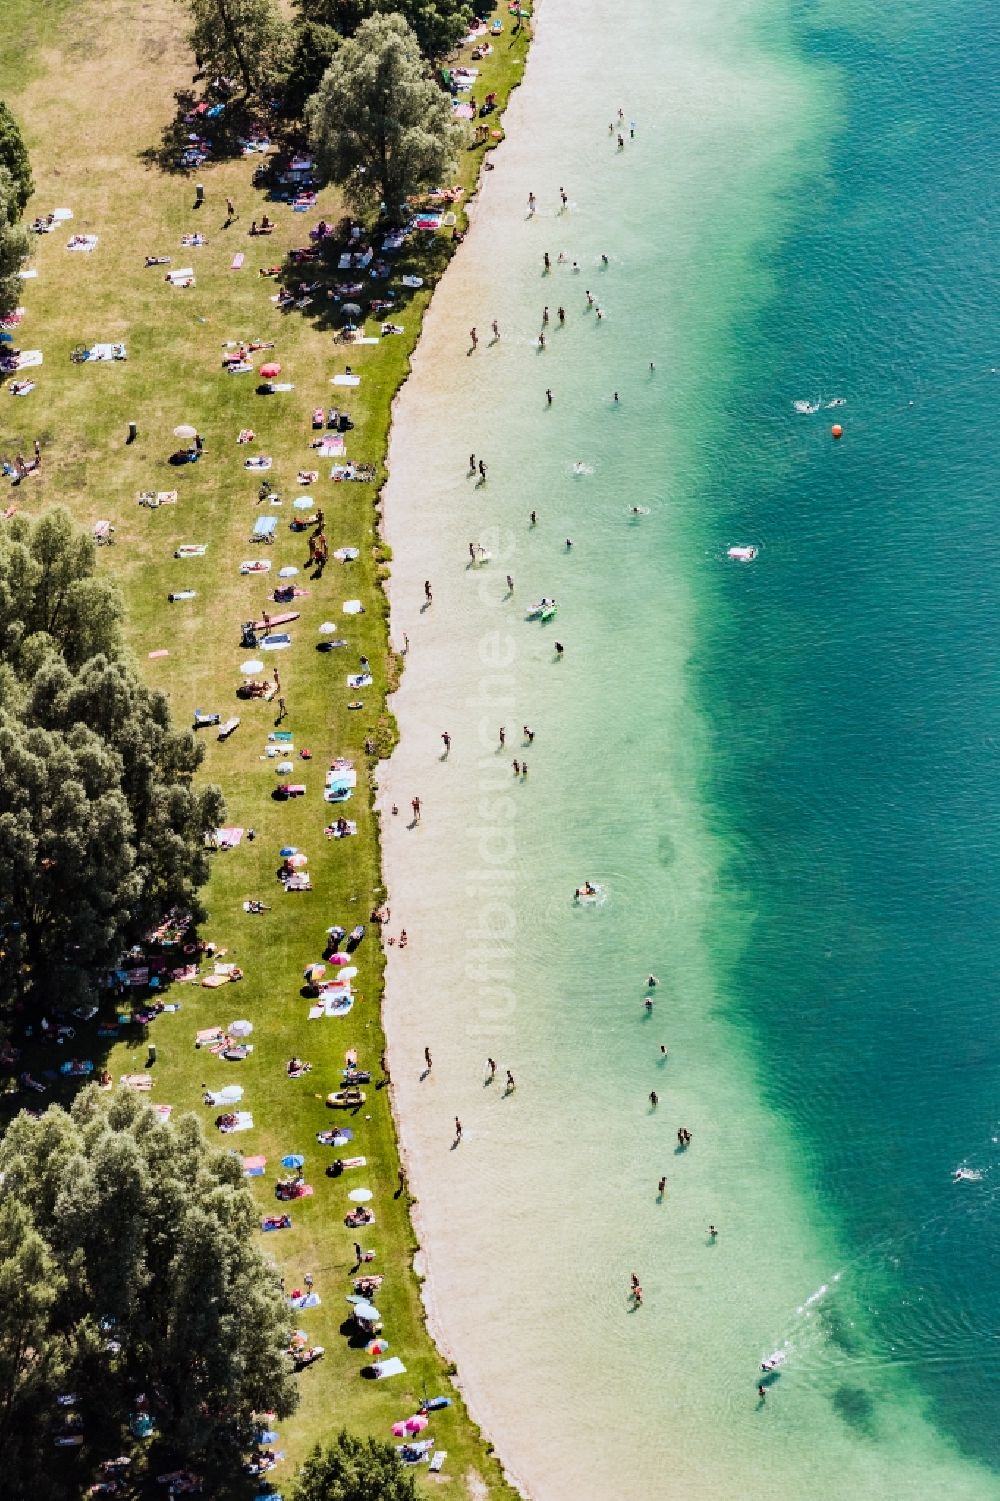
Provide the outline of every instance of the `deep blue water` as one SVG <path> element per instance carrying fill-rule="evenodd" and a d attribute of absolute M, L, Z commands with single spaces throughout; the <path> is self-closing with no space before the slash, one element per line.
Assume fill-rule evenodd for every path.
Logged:
<path fill-rule="evenodd" d="M 812 1194 L 831 1209 L 851 1258 L 852 1294 L 866 1307 L 876 1343 L 855 1354 L 854 1388 L 864 1414 L 866 1363 L 901 1359 L 961 1447 L 1000 1468 L 1000 1024 L 1000 607 L 1000 374 L 999 192 L 1000 12 L 958 3 L 878 38 L 816 27 L 811 6 L 801 8 L 802 49 L 837 70 L 843 112 L 823 178 L 802 188 L 794 228 L 771 266 L 777 293 L 766 314 L 741 331 L 726 434 L 715 455 L 709 503 L 722 537 L 761 544 L 759 561 L 726 577 L 725 606 L 706 626 L 694 669 L 717 749 L 706 799 L 731 852 L 720 911 L 737 902 L 756 912 L 748 946 L 735 960 L 717 933 L 731 1011 L 752 1031 L 769 1099 L 795 1123 Z M 792 400 L 846 397 L 844 408 L 798 416 Z M 952 1184 L 951 1171 L 963 1161 L 984 1173 L 981 1183 Z M 832 421 L 844 423 L 842 442 L 830 439 Z"/>

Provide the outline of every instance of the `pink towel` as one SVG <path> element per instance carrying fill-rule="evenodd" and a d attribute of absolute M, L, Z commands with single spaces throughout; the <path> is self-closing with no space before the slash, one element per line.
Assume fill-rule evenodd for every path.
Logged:
<path fill-rule="evenodd" d="M 241 252 L 235 255 L 231 263 L 231 270 L 237 270 L 241 269 L 244 263 L 244 253 Z"/>
<path fill-rule="evenodd" d="M 148 655 L 149 659 L 160 658 L 170 655 L 167 649 L 160 649 L 149 652 Z"/>

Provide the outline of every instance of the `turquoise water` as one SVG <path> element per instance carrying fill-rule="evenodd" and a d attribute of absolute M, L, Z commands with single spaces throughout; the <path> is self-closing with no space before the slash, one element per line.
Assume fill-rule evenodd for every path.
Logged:
<path fill-rule="evenodd" d="M 471 235 L 439 291 L 396 426 L 385 523 L 394 546 L 393 631 L 411 643 L 384 803 L 423 799 L 420 828 L 385 817 L 391 904 L 411 943 L 391 952 L 388 1015 L 395 1086 L 431 1277 L 435 1322 L 502 1457 L 535 1497 L 642 1495 L 988 1498 L 998 1494 L 996 1273 L 997 1051 L 991 991 L 998 697 L 991 653 L 996 294 L 991 146 L 997 22 L 958 4 L 925 11 L 633 3 L 609 25 L 604 6 L 546 0 L 529 69 Z M 763 1409 L 756 1400 L 759 1359 L 784 1344 L 789 1358 Z M 513 1095 L 482 1082 L 486 1055 L 516 1072 Z M 542 593 L 559 599 L 558 619 L 544 627 L 523 614 Z M 621 153 L 607 129 L 619 105 L 638 128 Z M 593 910 L 572 903 L 585 876 L 606 889 Z M 484 488 L 465 475 L 470 449 L 489 462 Z M 760 547 L 752 567 L 725 560 L 735 542 Z M 646 1289 L 641 1310 L 626 1307 L 631 1268 Z M 663 981 L 647 1018 L 642 980 L 652 970 Z M 494 552 L 487 567 L 467 568 L 470 540 Z M 792 402 L 844 399 L 845 406 L 804 414 Z M 695 1135 L 688 1154 L 674 1152 L 679 1124 Z M 543 303 L 551 308 L 544 351 L 536 345 Z M 961 1162 L 984 1177 L 952 1184 Z"/>
<path fill-rule="evenodd" d="M 911 10 L 903 33 L 884 41 L 839 29 L 803 31 L 802 46 L 837 66 L 844 124 L 833 143 L 821 197 L 771 261 L 781 301 L 739 331 L 740 372 L 730 391 L 732 450 L 713 467 L 712 506 L 725 528 L 747 523 L 763 545 L 762 567 L 735 580 L 738 594 L 700 639 L 695 662 L 699 699 L 717 737 L 736 751 L 716 761 L 705 791 L 719 834 L 730 843 L 726 882 L 753 893 L 756 915 L 751 946 L 730 969 L 732 1003 L 766 1064 L 766 1097 L 814 1146 L 814 1189 L 831 1205 L 845 1241 L 868 1263 L 858 1272 L 879 1359 L 905 1364 L 964 1449 L 1000 1464 L 996 1183 L 1000 1072 L 995 1003 L 996 912 L 1000 893 L 995 528 L 998 277 L 990 246 L 1000 222 L 990 124 L 1000 103 L 996 71 L 983 62 L 998 41 L 997 13 L 961 4 L 940 9 L 929 25 Z M 788 421 L 788 397 L 848 396 L 844 410 Z M 982 1184 L 950 1186 L 948 1173 L 963 1161 L 986 1174 Z M 842 418 L 847 435 L 839 446 L 826 437 L 831 416 Z"/>

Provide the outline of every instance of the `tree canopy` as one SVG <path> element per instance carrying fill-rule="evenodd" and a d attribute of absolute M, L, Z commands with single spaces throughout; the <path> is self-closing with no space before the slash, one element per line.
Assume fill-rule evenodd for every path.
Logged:
<path fill-rule="evenodd" d="M 30 255 L 30 232 L 18 222 L 17 189 L 10 171 L 0 163 L 0 317 L 11 312 L 18 304 L 21 287 L 19 272 Z"/>
<path fill-rule="evenodd" d="M 320 172 L 343 187 L 350 200 L 359 207 L 370 207 L 381 200 L 386 216 L 396 221 L 405 215 L 407 197 L 447 178 L 453 171 L 457 137 L 446 95 L 428 75 L 414 33 L 399 15 L 376 15 L 363 22 L 354 36 L 340 47 L 307 109 L 310 135 Z"/>
<path fill-rule="evenodd" d="M 54 1105 L 39 1119 L 18 1115 L 0 1145 L 0 1429 L 5 1487 L 12 1495 L 78 1496 L 80 1481 L 70 1484 L 53 1441 L 72 1410 L 84 1436 L 85 1455 L 96 1463 L 127 1448 L 128 1422 L 143 1393 L 161 1458 L 199 1466 L 210 1449 L 212 1462 L 229 1466 L 253 1438 L 255 1412 L 292 1413 L 298 1398 L 287 1354 L 288 1312 L 275 1272 L 256 1247 L 256 1206 L 235 1154 L 208 1146 L 195 1116 L 163 1122 L 150 1106 L 128 1091 L 108 1094 L 91 1085 L 79 1094 L 68 1112 Z M 66 1409 L 56 1405 L 57 1395 L 77 1394 Z"/>
<path fill-rule="evenodd" d="M 224 819 L 221 795 L 216 788 L 192 785 L 204 753 L 190 731 L 172 728 L 166 696 L 145 686 L 127 661 L 121 631 L 122 602 L 113 584 L 96 574 L 95 546 L 64 511 L 54 511 L 34 522 L 14 516 L 0 535 L 0 865 L 6 873 L 0 898 L 0 1012 L 21 999 L 84 998 L 93 992 L 99 973 L 170 910 L 179 906 L 198 914 L 197 890 L 209 875 L 204 836 Z"/>
<path fill-rule="evenodd" d="M 16 121 L 4 101 L 0 100 L 0 166 L 9 173 L 13 184 L 12 197 L 13 219 L 19 219 L 23 213 L 34 187 L 28 152 Z"/>
<path fill-rule="evenodd" d="M 247 94 L 260 94 L 273 84 L 283 68 L 288 41 L 288 28 L 274 0 L 186 0 L 191 19 L 190 44 L 203 66 L 211 72 L 240 79 Z"/>
<path fill-rule="evenodd" d="M 325 1447 L 316 1446 L 300 1470 L 293 1501 L 418 1501 L 419 1493 L 413 1475 L 405 1468 L 391 1445 L 373 1438 L 362 1439 L 343 1430 Z"/>
<path fill-rule="evenodd" d="M 435 59 L 442 56 L 458 43 L 468 30 L 474 7 L 468 0 L 296 0 L 297 8 L 304 19 L 328 25 L 348 37 L 353 35 L 365 19 L 377 14 L 393 13 L 401 16 L 414 31 L 421 49 L 428 58 Z"/>

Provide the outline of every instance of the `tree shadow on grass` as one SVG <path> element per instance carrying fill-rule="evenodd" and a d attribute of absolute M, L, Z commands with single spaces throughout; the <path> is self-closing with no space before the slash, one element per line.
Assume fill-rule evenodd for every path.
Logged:
<path fill-rule="evenodd" d="M 146 166 L 174 176 L 187 176 L 208 170 L 214 163 L 241 158 L 245 153 L 245 142 L 262 136 L 273 143 L 281 138 L 285 128 L 272 112 L 245 98 L 234 96 L 223 97 L 217 90 L 208 89 L 201 98 L 193 87 L 175 90 L 175 115 L 164 127 L 158 144 L 150 146 L 139 152 L 138 157 Z"/>

